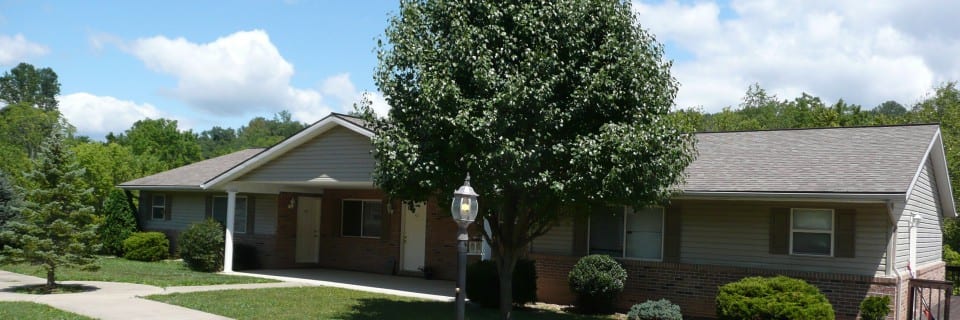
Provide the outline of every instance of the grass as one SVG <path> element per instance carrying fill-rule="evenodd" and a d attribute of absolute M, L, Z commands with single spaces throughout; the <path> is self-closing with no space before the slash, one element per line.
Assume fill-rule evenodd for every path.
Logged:
<path fill-rule="evenodd" d="M 197 292 L 147 296 L 150 299 L 238 319 L 349 319 L 353 320 L 380 319 L 451 319 L 455 312 L 454 302 L 440 302 L 329 287 L 301 287 L 299 288 L 280 288 Z M 613 316 L 587 316 L 565 313 L 555 310 L 527 309 L 519 310 L 515 309 L 514 319 L 613 319 Z M 466 310 L 466 319 L 499 319 L 499 312 L 494 309 L 485 309 L 469 304 Z"/>
<path fill-rule="evenodd" d="M 93 319 L 87 317 L 57 309 L 46 305 L 30 302 L 0 302 L 0 319 L 52 319 L 71 320 L 75 319 L 80 320 Z"/>
<path fill-rule="evenodd" d="M 99 271 L 88 271 L 71 268 L 58 269 L 56 273 L 57 281 L 99 281 L 133 283 L 157 286 L 161 287 L 248 283 L 261 283 L 278 282 L 274 280 L 260 278 L 199 272 L 189 270 L 182 261 L 173 261 L 147 262 L 133 261 L 121 258 L 103 257 L 98 261 L 101 267 Z M 36 276 L 46 278 L 45 272 L 39 267 L 21 264 L 14 265 L 0 265 L 0 269 L 12 272 Z"/>

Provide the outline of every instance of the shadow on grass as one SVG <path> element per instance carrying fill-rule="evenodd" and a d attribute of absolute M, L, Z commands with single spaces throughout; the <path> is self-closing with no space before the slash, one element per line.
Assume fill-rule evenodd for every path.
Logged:
<path fill-rule="evenodd" d="M 98 287 L 80 284 L 58 284 L 53 290 L 47 288 L 45 284 L 33 284 L 29 285 L 25 285 L 6 288 L 0 291 L 24 294 L 34 294 L 38 295 L 57 294 L 92 292 L 100 289 Z"/>
<path fill-rule="evenodd" d="M 358 299 L 358 303 L 346 314 L 339 315 L 338 318 L 353 320 L 406 319 L 449 319 L 454 317 L 455 311 L 455 302 L 415 301 L 400 301 L 378 298 L 370 299 Z M 523 308 L 514 308 L 514 319 L 557 319 L 561 320 L 576 319 L 605 319 L 605 317 L 597 317 L 557 312 L 546 310 Z M 486 309 L 474 304 L 467 303 L 465 314 L 466 319 L 500 319 L 498 309 Z"/>

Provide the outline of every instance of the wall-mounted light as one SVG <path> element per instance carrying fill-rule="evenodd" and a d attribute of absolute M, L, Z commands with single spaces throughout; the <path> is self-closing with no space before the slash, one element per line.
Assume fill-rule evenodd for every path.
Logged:
<path fill-rule="evenodd" d="M 296 205 L 296 197 L 291 197 L 289 202 L 287 206 L 288 209 L 294 209 Z"/>

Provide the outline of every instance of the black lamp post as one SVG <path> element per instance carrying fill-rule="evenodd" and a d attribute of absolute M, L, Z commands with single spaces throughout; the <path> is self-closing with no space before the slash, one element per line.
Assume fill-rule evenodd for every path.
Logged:
<path fill-rule="evenodd" d="M 451 212 L 453 219 L 458 223 L 458 276 L 456 292 L 456 303 L 457 315 L 456 319 L 463 320 L 465 313 L 465 289 L 466 267 L 467 244 L 468 238 L 467 228 L 476 218 L 478 211 L 478 195 L 470 185 L 470 177 L 468 173 L 464 183 L 460 188 L 455 191 L 451 205 Z"/>

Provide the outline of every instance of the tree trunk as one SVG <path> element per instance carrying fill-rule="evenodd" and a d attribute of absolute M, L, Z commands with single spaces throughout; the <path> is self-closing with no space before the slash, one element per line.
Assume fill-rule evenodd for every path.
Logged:
<path fill-rule="evenodd" d="M 53 268 L 47 268 L 46 284 L 45 288 L 51 291 L 55 289 L 56 288 L 55 277 L 55 269 Z"/>
<path fill-rule="evenodd" d="M 512 319 L 512 283 L 514 268 L 517 259 L 516 254 L 512 253 L 499 257 L 502 260 L 497 262 L 499 277 L 499 285 L 500 301 L 499 305 L 501 317 L 502 320 L 508 320 Z"/>

